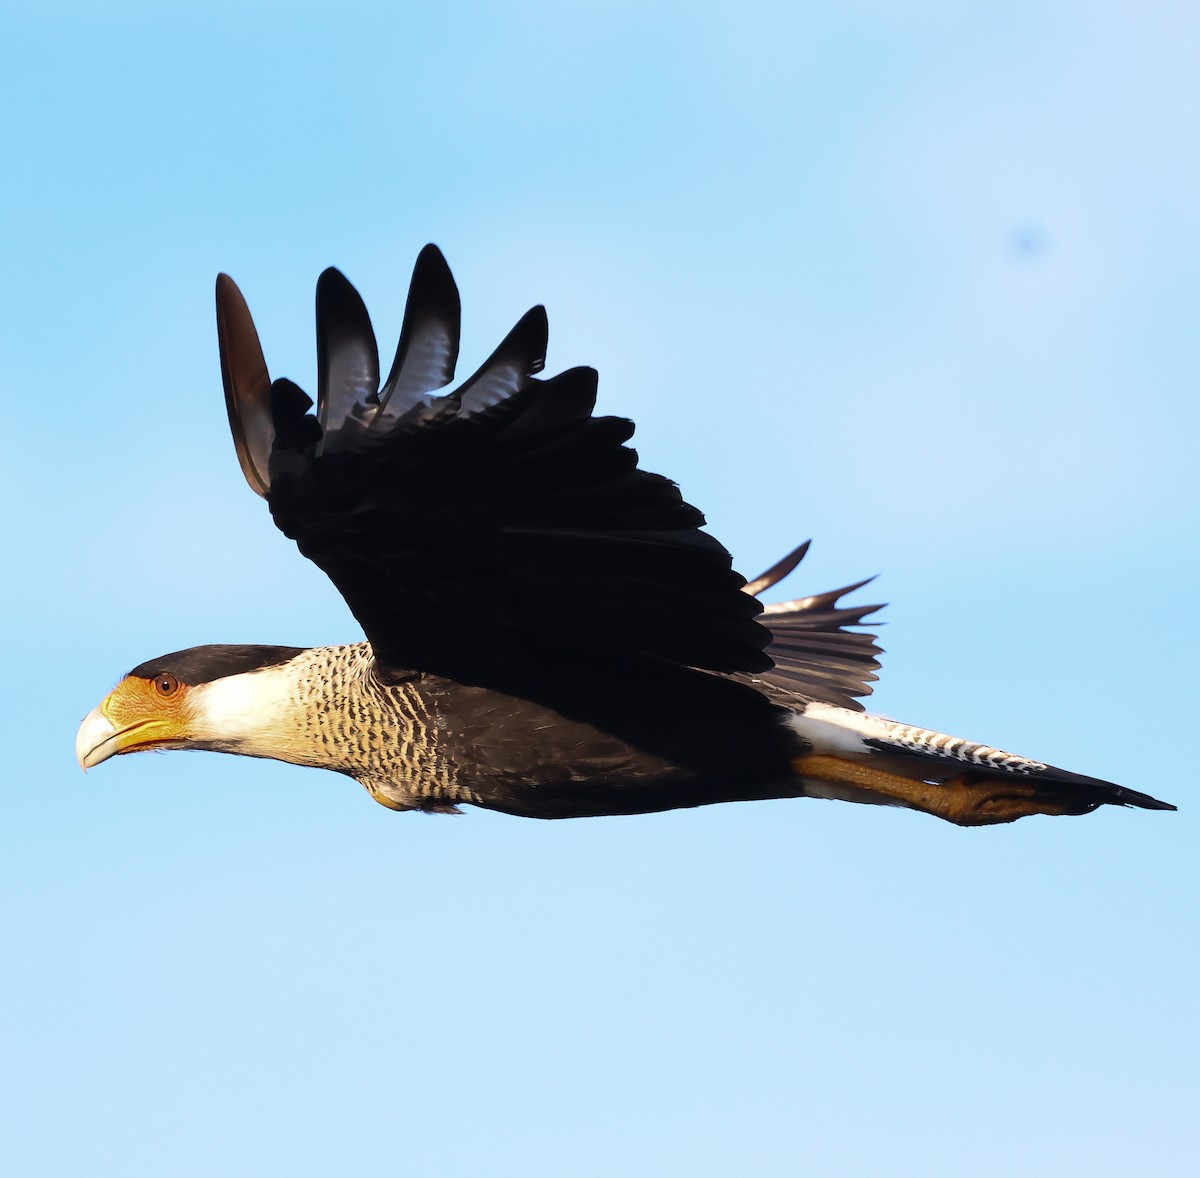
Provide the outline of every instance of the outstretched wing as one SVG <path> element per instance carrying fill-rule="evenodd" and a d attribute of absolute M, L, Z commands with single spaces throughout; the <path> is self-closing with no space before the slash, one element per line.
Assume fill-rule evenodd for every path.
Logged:
<path fill-rule="evenodd" d="M 316 416 L 308 397 L 289 380 L 270 381 L 247 306 L 230 277 L 217 280 L 217 317 L 227 404 L 239 460 L 249 485 L 267 499 L 276 524 L 336 583 L 384 668 L 422 670 L 486 680 L 489 668 L 586 655 L 649 657 L 678 665 L 728 672 L 763 672 L 773 665 L 764 650 L 772 638 L 723 545 L 701 530 L 704 519 L 669 480 L 639 469 L 629 420 L 595 416 L 596 372 L 580 367 L 541 381 L 547 334 L 545 313 L 539 306 L 526 313 L 477 373 L 449 395 L 434 395 L 451 380 L 458 349 L 460 300 L 449 270 L 437 247 L 426 246 L 417 260 L 395 362 L 381 389 L 376 341 L 363 301 L 341 273 L 328 269 L 317 284 L 318 382 Z"/>

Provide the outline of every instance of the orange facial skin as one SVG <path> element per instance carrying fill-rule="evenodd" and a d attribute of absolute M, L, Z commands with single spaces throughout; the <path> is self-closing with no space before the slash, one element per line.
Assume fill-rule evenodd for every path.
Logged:
<path fill-rule="evenodd" d="M 111 740 L 114 753 L 124 753 L 156 748 L 180 747 L 188 741 L 190 713 L 188 697 L 189 689 L 170 674 L 161 674 L 152 679 L 127 675 L 101 704 L 98 710 L 116 731 Z"/>

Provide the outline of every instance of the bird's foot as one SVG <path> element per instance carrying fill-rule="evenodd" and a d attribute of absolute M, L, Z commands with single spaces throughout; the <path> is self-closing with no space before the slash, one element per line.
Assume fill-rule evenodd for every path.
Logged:
<path fill-rule="evenodd" d="M 876 768 L 868 763 L 822 754 L 809 754 L 795 759 L 792 766 L 797 774 L 812 780 L 851 786 L 889 802 L 927 813 L 962 826 L 978 826 L 1005 823 L 1036 814 L 1060 815 L 1081 812 L 1041 795 L 1034 784 L 1018 779 L 1010 780 L 965 772 L 941 783 L 909 778 Z"/>
<path fill-rule="evenodd" d="M 1007 823 L 1033 814 L 1062 815 L 1079 812 L 1040 793 L 1032 783 L 977 776 L 965 773 L 932 788 L 937 791 L 932 798 L 936 815 L 961 826 L 976 826 Z"/>

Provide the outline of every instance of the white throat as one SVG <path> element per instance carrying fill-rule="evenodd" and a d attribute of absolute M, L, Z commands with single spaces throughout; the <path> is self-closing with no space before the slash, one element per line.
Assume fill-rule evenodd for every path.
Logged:
<path fill-rule="evenodd" d="M 295 711 L 296 681 L 290 662 L 253 671 L 227 676 L 192 690 L 191 721 L 196 745 L 247 755 L 293 760 L 287 753 L 295 747 L 296 734 Z"/>

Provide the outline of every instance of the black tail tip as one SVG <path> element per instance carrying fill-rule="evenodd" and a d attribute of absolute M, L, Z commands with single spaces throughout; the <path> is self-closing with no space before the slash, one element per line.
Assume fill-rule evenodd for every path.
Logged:
<path fill-rule="evenodd" d="M 1138 800 L 1125 803 L 1144 809 L 1176 812 L 1179 808 L 1174 804 L 1143 795 Z"/>
<path fill-rule="evenodd" d="M 1178 807 L 1172 803 L 1166 802 L 1149 795 L 1123 787 L 1118 787 L 1115 796 L 1110 801 L 1125 806 L 1150 810 L 1167 811 L 1177 811 Z"/>

